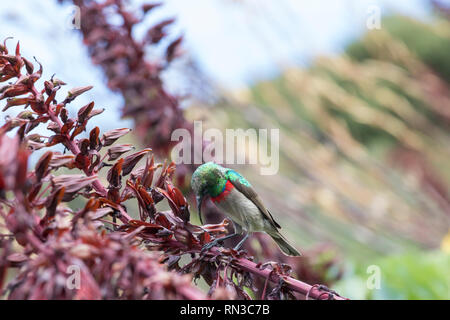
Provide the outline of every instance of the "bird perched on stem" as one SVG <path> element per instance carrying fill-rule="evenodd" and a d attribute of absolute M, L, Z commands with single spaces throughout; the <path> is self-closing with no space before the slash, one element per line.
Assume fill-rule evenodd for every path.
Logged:
<path fill-rule="evenodd" d="M 279 232 L 280 226 L 274 219 L 250 184 L 245 178 L 235 171 L 221 166 L 212 162 L 208 162 L 198 167 L 192 175 L 191 184 L 196 196 L 199 216 L 202 224 L 201 205 L 206 196 L 209 196 L 214 203 L 233 221 L 234 229 L 234 233 L 215 240 L 205 245 L 203 249 L 207 250 L 229 238 L 244 234 L 243 238 L 234 249 L 239 250 L 252 232 L 265 232 L 271 236 L 285 254 L 291 256 L 300 256 L 301 254 L 291 245 L 287 241 Z"/>

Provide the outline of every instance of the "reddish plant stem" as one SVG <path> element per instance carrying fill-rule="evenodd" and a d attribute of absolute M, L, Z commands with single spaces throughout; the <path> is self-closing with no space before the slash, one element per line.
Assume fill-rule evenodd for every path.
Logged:
<path fill-rule="evenodd" d="M 267 277 L 265 281 L 263 291 L 261 296 L 261 300 L 265 300 L 266 296 L 266 292 L 268 283 L 269 281 L 269 277 Z"/>
<path fill-rule="evenodd" d="M 264 269 L 259 268 L 257 264 L 245 258 L 239 258 L 232 261 L 232 264 L 239 269 L 263 278 L 276 284 L 282 281 L 287 288 L 299 293 L 304 297 L 319 300 L 349 300 L 334 293 L 328 292 L 322 289 L 322 290 L 316 285 L 310 285 L 306 283 L 288 276 L 282 276 L 268 268 Z M 222 255 L 217 249 L 213 249 L 209 251 L 212 255 Z M 265 286 L 264 291 L 267 290 Z"/>
<path fill-rule="evenodd" d="M 268 268 L 264 269 L 259 268 L 257 264 L 245 258 L 238 258 L 232 261 L 232 263 L 237 269 L 242 270 L 263 278 L 276 284 L 282 281 L 286 287 L 300 294 L 304 297 L 308 296 L 308 298 L 320 300 L 326 300 L 330 299 L 339 300 L 348 300 L 348 299 L 337 294 L 320 289 L 318 285 L 310 285 L 306 283 L 288 276 L 284 276 L 280 275 Z M 183 253 L 187 254 L 196 253 L 201 254 L 202 247 L 188 248 L 183 244 L 178 241 L 170 240 L 165 243 L 172 248 L 179 248 Z M 214 248 L 205 254 L 211 256 L 221 256 L 222 254 L 218 249 Z M 264 292 L 262 297 L 266 296 Z M 266 287 L 265 285 L 264 291 L 266 291 Z M 143 237 L 150 239 L 149 237 Z"/>
<path fill-rule="evenodd" d="M 342 297 L 335 294 L 331 296 L 329 292 L 323 291 L 316 287 L 295 279 L 291 277 L 287 276 L 280 276 L 273 272 L 269 269 L 259 269 L 255 263 L 243 258 L 240 258 L 233 262 L 235 266 L 237 266 L 241 269 L 269 280 L 272 282 L 277 283 L 281 280 L 283 281 L 285 286 L 290 289 L 297 292 L 306 297 L 309 292 L 309 297 L 313 299 L 317 299 L 326 300 L 330 298 L 337 300 L 348 300 Z"/>

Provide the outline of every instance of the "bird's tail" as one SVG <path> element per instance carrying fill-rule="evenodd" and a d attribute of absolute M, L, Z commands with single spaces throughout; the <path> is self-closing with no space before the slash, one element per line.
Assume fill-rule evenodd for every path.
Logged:
<path fill-rule="evenodd" d="M 289 256 L 301 256 L 301 253 L 295 249 L 292 245 L 288 243 L 286 239 L 278 232 L 274 233 L 269 234 L 277 244 L 283 253 L 284 253 Z"/>

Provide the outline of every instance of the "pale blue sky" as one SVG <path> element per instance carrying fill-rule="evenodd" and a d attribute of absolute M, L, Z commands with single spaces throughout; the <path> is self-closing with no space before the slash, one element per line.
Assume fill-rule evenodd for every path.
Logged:
<path fill-rule="evenodd" d="M 315 56 L 339 53 L 345 44 L 366 30 L 367 8 L 371 5 L 379 5 L 383 15 L 395 11 L 425 20 L 431 11 L 425 0 L 398 0 L 394 1 L 380 0 L 317 0 L 313 1 L 299 0 L 166 0 L 164 6 L 149 14 L 146 24 L 150 24 L 172 16 L 177 17 L 177 23 L 170 31 L 173 38 L 181 33 L 185 35 L 184 48 L 195 60 L 202 69 L 217 85 L 228 88 L 238 87 L 259 79 L 274 76 L 280 69 L 293 64 L 305 65 Z M 107 88 L 101 71 L 91 63 L 78 33 L 65 27 L 71 11 L 69 7 L 59 5 L 56 0 L 17 0 L 15 1 L 0 1 L 0 39 L 11 35 L 15 39 L 9 41 L 10 46 L 20 39 L 23 55 L 30 57 L 34 56 L 43 63 L 45 80 L 55 73 L 72 87 L 92 84 L 95 88 L 79 99 L 79 105 L 95 100 L 98 107 L 106 107 L 104 129 L 132 124 L 119 118 L 122 101 L 119 95 L 111 93 Z M 148 1 L 132 0 L 131 4 L 135 6 Z M 136 30 L 137 35 L 143 34 L 144 26 Z M 168 81 L 178 78 L 172 75 Z"/>
<path fill-rule="evenodd" d="M 370 5 L 379 5 L 382 14 L 398 12 L 424 19 L 429 15 L 430 9 L 426 1 L 420 0 L 398 0 L 394 1 L 376 0 L 231 0 L 168 0 L 164 9 L 156 14 L 172 14 L 178 17 L 178 25 L 186 34 L 186 47 L 197 59 L 208 74 L 225 86 L 239 86 L 261 77 L 267 77 L 286 65 L 307 63 L 314 56 L 339 52 L 348 41 L 366 31 L 367 10 Z"/>

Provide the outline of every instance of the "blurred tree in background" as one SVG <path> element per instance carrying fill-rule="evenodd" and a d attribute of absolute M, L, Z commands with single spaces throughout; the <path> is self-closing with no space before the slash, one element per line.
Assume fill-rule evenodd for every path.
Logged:
<path fill-rule="evenodd" d="M 344 258 L 346 273 L 337 285 L 343 294 L 354 298 L 449 299 L 450 279 L 449 275 L 450 177 L 450 93 L 449 89 L 450 73 L 450 22 L 438 17 L 430 25 L 401 16 L 390 16 L 383 20 L 381 29 L 367 32 L 361 39 L 349 45 L 345 54 L 335 57 L 319 57 L 308 69 L 288 68 L 276 79 L 260 82 L 245 89 L 233 92 L 224 92 L 221 101 L 212 106 L 200 103 L 187 110 L 187 117 L 192 120 L 203 119 L 210 128 L 280 128 L 280 172 L 274 176 L 260 176 L 258 166 L 239 166 L 239 170 L 252 181 L 272 210 L 279 216 L 289 238 L 296 239 L 296 246 L 313 248 L 328 243 L 330 254 Z M 369 290 L 366 285 L 367 269 L 371 264 L 381 267 L 381 289 Z M 332 274 L 337 271 L 333 267 L 328 270 Z"/>

